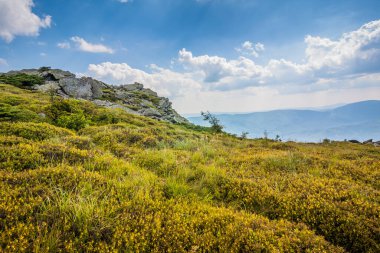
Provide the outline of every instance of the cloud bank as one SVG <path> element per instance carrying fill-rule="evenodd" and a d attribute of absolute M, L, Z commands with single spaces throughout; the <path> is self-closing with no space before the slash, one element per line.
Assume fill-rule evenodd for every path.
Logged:
<path fill-rule="evenodd" d="M 280 93 L 285 94 L 308 93 L 333 89 L 337 90 L 374 87 L 379 87 L 380 77 L 380 20 L 376 20 L 363 25 L 356 30 L 343 34 L 336 40 L 315 36 L 307 35 L 304 40 L 306 47 L 303 61 L 299 63 L 284 59 L 271 59 L 265 64 L 257 64 L 253 59 L 263 52 L 265 47 L 262 43 L 243 42 L 237 51 L 242 55 L 235 59 L 227 59 L 221 56 L 200 55 L 196 56 L 190 51 L 186 49 L 181 49 L 175 62 L 177 71 L 162 68 L 152 65 L 145 71 L 132 68 L 126 63 L 113 63 L 107 62 L 99 64 L 92 64 L 88 67 L 90 73 L 101 79 L 106 79 L 114 83 L 130 83 L 136 81 L 141 82 L 173 98 L 187 94 L 218 94 L 239 92 L 243 94 L 267 91 L 269 95 Z"/>
<path fill-rule="evenodd" d="M 46 28 L 50 27 L 51 23 L 51 16 L 46 16 L 42 18 L 33 13 L 32 10 L 34 4 L 32 0 L 0 0 L 0 37 L 8 43 L 9 43 L 17 36 L 38 36 L 41 28 Z"/>

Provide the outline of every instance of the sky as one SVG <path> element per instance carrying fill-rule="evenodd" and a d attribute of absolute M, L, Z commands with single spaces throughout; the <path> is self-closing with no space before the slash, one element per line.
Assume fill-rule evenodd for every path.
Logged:
<path fill-rule="evenodd" d="M 139 82 L 156 91 L 162 96 L 169 97 L 177 111 L 184 114 L 197 113 L 201 111 L 222 112 L 248 112 L 287 108 L 317 107 L 380 98 L 380 0 L 289 0 L 285 1 L 275 0 L 80 0 L 0 0 L 0 72 L 19 69 L 46 66 L 68 70 L 78 75 L 90 76 L 114 85 Z"/>

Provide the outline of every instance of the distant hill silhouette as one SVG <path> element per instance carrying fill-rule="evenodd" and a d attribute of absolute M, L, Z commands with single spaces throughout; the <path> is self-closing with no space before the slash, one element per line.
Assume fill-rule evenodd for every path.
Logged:
<path fill-rule="evenodd" d="M 322 111 L 312 110 L 277 110 L 265 112 L 259 112 L 243 114 L 220 114 L 216 116 L 224 126 L 226 131 L 231 133 L 240 134 L 244 131 L 248 131 L 251 137 L 262 137 L 265 130 L 267 131 L 270 138 L 274 138 L 277 134 L 284 140 L 310 141 L 317 142 L 326 138 L 334 140 L 355 139 L 361 140 L 372 139 L 380 140 L 380 101 L 376 100 L 369 100 L 360 102 L 349 104 L 336 108 Z M 191 122 L 201 125 L 207 125 L 200 116 L 198 117 L 187 117 Z"/>

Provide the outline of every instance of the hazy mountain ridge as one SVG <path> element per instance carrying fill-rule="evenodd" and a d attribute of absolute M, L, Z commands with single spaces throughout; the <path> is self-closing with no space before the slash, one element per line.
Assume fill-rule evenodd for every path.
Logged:
<path fill-rule="evenodd" d="M 335 140 L 354 139 L 362 140 L 371 139 L 380 139 L 380 101 L 374 100 L 369 100 L 350 104 L 328 110 L 321 111 L 311 110 L 277 110 L 265 112 L 258 112 L 243 114 L 221 114 L 217 116 L 225 127 L 226 131 L 240 135 L 244 131 L 249 132 L 251 137 L 262 137 L 265 130 L 271 139 L 278 135 L 284 140 L 311 141 L 319 141 L 326 138 Z M 202 117 L 187 117 L 191 122 L 200 125 L 208 125 L 203 121 Z"/>

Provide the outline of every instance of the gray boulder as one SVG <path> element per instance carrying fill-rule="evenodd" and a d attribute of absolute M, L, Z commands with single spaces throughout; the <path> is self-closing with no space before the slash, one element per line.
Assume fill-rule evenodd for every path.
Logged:
<path fill-rule="evenodd" d="M 49 92 L 53 91 L 57 92 L 60 88 L 60 87 L 57 82 L 51 81 L 46 81 L 45 84 L 35 86 L 35 89 L 40 91 L 48 93 Z"/>
<path fill-rule="evenodd" d="M 108 108 L 112 108 L 117 109 L 115 108 L 121 109 L 131 114 L 138 115 L 140 115 L 137 112 L 132 110 L 125 106 L 119 104 L 104 100 L 100 100 L 96 99 L 92 101 L 92 102 L 99 106 L 107 107 Z"/>
<path fill-rule="evenodd" d="M 68 71 L 58 70 L 60 69 L 52 69 L 40 73 L 40 76 L 44 78 L 45 80 L 56 81 L 65 78 L 75 78 L 75 74 L 72 73 Z"/>
<path fill-rule="evenodd" d="M 128 84 L 120 86 L 120 88 L 121 88 L 127 91 L 135 91 L 142 90 L 143 88 L 143 84 L 135 82 L 134 84 Z"/>
<path fill-rule="evenodd" d="M 96 99 L 102 97 L 103 94 L 102 89 L 105 86 L 100 82 L 98 81 L 88 77 L 83 77 L 79 79 L 77 78 L 67 77 L 69 78 L 64 78 L 59 80 L 59 85 L 66 94 L 73 97 L 77 98 L 90 99 Z"/>
<path fill-rule="evenodd" d="M 160 98 L 160 100 L 158 104 L 158 107 L 163 110 L 165 111 L 169 109 L 173 109 L 172 108 L 171 106 L 172 106 L 170 101 L 168 100 L 170 99 L 164 98 Z"/>
<path fill-rule="evenodd" d="M 142 92 L 150 96 L 155 96 L 156 97 L 159 95 L 157 93 L 150 89 L 145 89 L 141 90 L 144 91 Z"/>
<path fill-rule="evenodd" d="M 171 122 L 174 123 L 185 124 L 190 122 L 185 118 L 179 115 L 178 113 L 174 112 Z"/>
<path fill-rule="evenodd" d="M 141 115 L 149 117 L 157 118 L 161 118 L 162 116 L 162 115 L 157 109 L 151 108 L 147 108 L 149 109 L 143 109 L 138 111 Z"/>
<path fill-rule="evenodd" d="M 123 90 L 116 89 L 115 92 L 115 97 L 122 100 L 126 100 L 134 97 L 134 95 L 130 93 Z"/>
<path fill-rule="evenodd" d="M 154 108 L 154 106 L 152 102 L 147 100 L 143 100 L 140 102 L 140 106 L 143 108 Z"/>
<path fill-rule="evenodd" d="M 38 113 L 38 116 L 42 118 L 46 118 L 46 114 L 44 113 Z"/>

